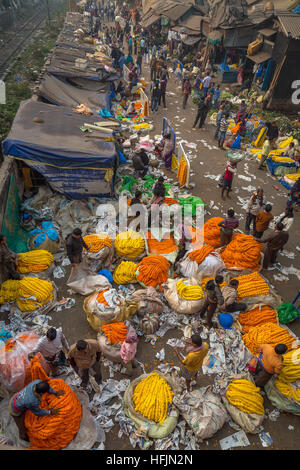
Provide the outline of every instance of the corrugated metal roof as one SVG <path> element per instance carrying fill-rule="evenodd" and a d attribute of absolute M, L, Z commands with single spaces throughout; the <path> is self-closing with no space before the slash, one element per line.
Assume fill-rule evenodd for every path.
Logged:
<path fill-rule="evenodd" d="M 258 64 L 262 63 L 271 58 L 271 54 L 270 54 L 266 52 L 262 51 L 263 52 L 259 52 L 256 54 L 251 56 L 247 55 L 248 58 L 254 62 Z"/>
<path fill-rule="evenodd" d="M 296 14 L 294 15 L 278 15 L 278 19 L 282 27 L 283 31 L 287 36 L 292 38 L 295 39 L 300 39 L 300 15 Z"/>
<path fill-rule="evenodd" d="M 165 17 L 166 16 L 171 19 L 171 20 L 176 21 L 181 17 L 189 10 L 192 8 L 192 5 L 189 5 L 183 4 L 181 5 L 177 5 L 172 7 L 169 11 L 165 13 Z"/>

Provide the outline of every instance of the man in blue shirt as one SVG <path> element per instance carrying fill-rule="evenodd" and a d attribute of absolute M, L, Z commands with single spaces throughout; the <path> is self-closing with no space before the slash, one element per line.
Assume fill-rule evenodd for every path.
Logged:
<path fill-rule="evenodd" d="M 29 410 L 33 413 L 38 416 L 55 415 L 59 414 L 59 410 L 54 408 L 48 410 L 40 408 L 40 402 L 44 393 L 50 393 L 59 397 L 65 394 L 64 390 L 55 391 L 47 382 L 39 380 L 35 380 L 25 387 L 19 392 L 13 395 L 9 403 L 9 412 L 14 419 L 19 431 L 21 439 L 28 440 L 24 423 L 26 410 Z"/>

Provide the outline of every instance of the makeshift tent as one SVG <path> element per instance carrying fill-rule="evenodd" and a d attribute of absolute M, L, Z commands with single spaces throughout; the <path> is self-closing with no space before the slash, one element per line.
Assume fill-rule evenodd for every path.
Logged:
<path fill-rule="evenodd" d="M 57 105 L 65 106 L 73 108 L 81 104 L 86 104 L 92 111 L 96 112 L 104 108 L 110 109 L 111 102 L 109 93 L 99 93 L 92 91 L 84 90 L 74 86 L 49 74 L 45 74 L 39 87 L 39 95 L 50 103 Z"/>
<path fill-rule="evenodd" d="M 37 102 L 30 100 L 26 100 L 21 103 L 10 132 L 6 140 L 2 143 L 4 155 L 22 160 L 29 166 L 43 175 L 53 189 L 73 199 L 87 198 L 91 196 L 110 196 L 113 190 L 113 178 L 116 161 L 115 143 L 104 139 L 112 139 L 112 132 L 93 131 L 93 133 L 86 135 L 80 128 L 84 123 L 93 124 L 95 117 L 82 116 L 73 112 L 69 108 L 55 106 Z M 103 120 L 97 117 L 97 123 Z M 88 138 L 91 134 L 92 138 Z"/>

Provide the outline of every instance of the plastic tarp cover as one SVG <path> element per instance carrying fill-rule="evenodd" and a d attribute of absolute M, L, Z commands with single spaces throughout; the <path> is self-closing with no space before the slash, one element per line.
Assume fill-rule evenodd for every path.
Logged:
<path fill-rule="evenodd" d="M 20 214 L 20 205 L 21 203 L 16 182 L 14 177 L 15 176 L 11 175 L 10 180 L 5 211 L 2 224 L 1 232 L 6 238 L 8 247 L 13 251 L 17 253 L 26 252 L 27 250 L 27 241 L 29 237 L 29 233 L 22 229 L 21 225 Z"/>
<path fill-rule="evenodd" d="M 3 151 L 5 155 L 9 155 L 23 160 L 27 162 L 33 162 L 63 169 L 105 169 L 114 167 L 116 153 L 114 142 L 108 142 L 101 139 L 86 139 L 80 128 L 85 123 L 94 124 L 95 117 L 82 116 L 64 107 L 59 107 L 30 100 L 21 102 L 10 132 L 7 138 L 3 143 Z M 97 131 L 97 136 L 109 138 L 110 134 Z M 43 121 L 37 124 L 32 120 L 37 117 Z M 100 117 L 96 121 L 101 121 Z"/>
<path fill-rule="evenodd" d="M 96 113 L 103 108 L 107 108 L 110 109 L 111 102 L 109 93 L 99 93 L 81 89 L 72 85 L 49 74 L 45 74 L 39 88 L 39 95 L 51 103 L 57 105 L 69 107 L 73 108 L 81 104 L 86 104 L 90 109 Z"/>
<path fill-rule="evenodd" d="M 67 282 L 67 286 L 73 291 L 78 293 L 82 295 L 88 295 L 94 292 L 97 288 L 104 289 L 110 289 L 111 285 L 106 277 L 101 275 L 95 274 L 88 266 L 84 258 L 82 263 L 75 265 L 72 275 Z"/>
<path fill-rule="evenodd" d="M 275 379 L 274 377 L 266 384 L 264 388 L 266 392 L 268 398 L 271 402 L 273 406 L 280 410 L 294 414 L 300 416 L 300 402 L 298 402 L 294 399 L 285 397 L 275 386 Z"/>

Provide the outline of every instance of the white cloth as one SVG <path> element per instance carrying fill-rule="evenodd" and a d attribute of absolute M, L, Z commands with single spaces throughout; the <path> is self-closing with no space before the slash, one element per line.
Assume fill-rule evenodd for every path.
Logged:
<path fill-rule="evenodd" d="M 45 336 L 42 337 L 38 342 L 33 352 L 35 353 L 40 352 L 46 359 L 46 357 L 50 357 L 57 356 L 57 355 L 63 348 L 64 347 L 68 352 L 69 348 L 69 345 L 64 335 L 60 330 L 56 330 L 57 334 L 55 339 L 51 341 Z"/>

